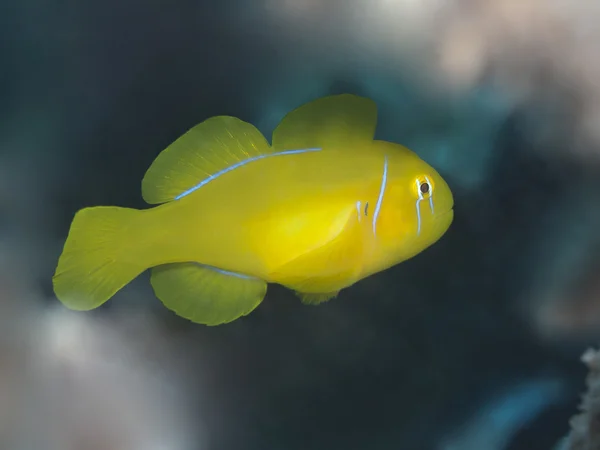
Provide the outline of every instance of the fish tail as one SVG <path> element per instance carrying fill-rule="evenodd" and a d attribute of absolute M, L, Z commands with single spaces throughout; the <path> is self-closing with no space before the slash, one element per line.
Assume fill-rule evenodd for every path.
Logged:
<path fill-rule="evenodd" d="M 53 278 L 53 284 L 55 295 L 67 308 L 82 311 L 97 308 L 111 298 L 114 294 L 148 268 L 148 262 L 141 253 L 143 242 L 140 232 L 143 227 L 142 215 L 145 211 L 126 208 L 101 206 L 82 209 L 75 215 Z"/>

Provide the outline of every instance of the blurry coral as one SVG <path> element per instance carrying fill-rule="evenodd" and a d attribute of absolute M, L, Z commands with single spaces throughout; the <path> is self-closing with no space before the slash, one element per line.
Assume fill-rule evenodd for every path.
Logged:
<path fill-rule="evenodd" d="M 0 357 L 0 448 L 8 450 L 73 450 L 88 449 L 117 450 L 202 449 L 205 435 L 200 422 L 191 423 L 193 416 L 185 396 L 187 383 L 173 358 L 174 353 L 161 327 L 150 315 L 132 311 L 102 316 L 73 313 L 59 306 L 44 306 L 49 303 L 32 281 L 34 277 L 23 258 L 25 248 L 0 242 Z"/>
<path fill-rule="evenodd" d="M 29 384 L 25 400 L 29 406 L 19 442 L 25 448 L 68 450 L 92 449 L 113 450 L 194 450 L 203 448 L 203 433 L 199 422 L 193 428 L 191 411 L 186 401 L 182 380 L 174 365 L 164 353 L 168 346 L 161 344 L 161 333 L 151 319 L 131 312 L 118 319 L 109 317 L 101 318 L 74 313 L 60 308 L 51 308 L 43 314 L 43 323 L 31 349 L 29 365 Z"/>
<path fill-rule="evenodd" d="M 581 413 L 571 419 L 571 433 L 557 446 L 555 450 L 600 450 L 600 351 L 589 349 L 582 357 L 582 361 L 588 366 L 589 372 L 586 382 L 587 386 L 587 391 L 584 396 L 580 407 Z"/>
<path fill-rule="evenodd" d="M 440 92 L 450 89 L 462 93 L 486 84 L 495 86 L 514 107 L 538 108 L 532 117 L 544 117 L 530 124 L 532 134 L 553 149 L 552 141 L 560 134 L 570 134 L 573 139 L 569 146 L 569 151 L 580 151 L 588 157 L 600 141 L 600 71 L 598 42 L 600 35 L 596 24 L 600 15 L 600 4 L 594 0 L 528 0 L 451 0 L 380 0 L 369 2 L 358 0 L 294 1 L 264 0 L 264 9 L 273 22 L 285 23 L 285 33 L 291 42 L 299 42 L 318 54 L 336 53 L 336 62 L 343 60 L 346 65 L 367 64 L 397 73 L 411 73 L 418 82 L 426 84 L 430 90 L 437 83 Z"/>

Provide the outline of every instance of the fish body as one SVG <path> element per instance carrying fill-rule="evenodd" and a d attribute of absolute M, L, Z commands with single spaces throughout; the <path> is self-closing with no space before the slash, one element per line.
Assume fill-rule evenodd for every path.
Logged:
<path fill-rule="evenodd" d="M 306 303 L 319 303 L 336 296 L 339 291 L 372 274 L 382 271 L 411 257 L 433 244 L 445 233 L 453 219 L 453 197 L 444 179 L 417 155 L 399 144 L 375 140 L 376 108 L 372 101 L 348 94 L 315 100 L 288 114 L 274 132 L 271 145 L 253 126 L 236 118 L 221 116 L 211 118 L 189 131 L 159 155 L 142 181 L 142 193 L 148 203 L 159 205 L 142 211 L 112 207 L 86 208 L 76 215 L 54 278 L 56 296 L 72 309 L 90 309 L 100 305 L 145 269 L 152 268 L 151 282 L 155 292 L 167 307 L 192 321 L 211 325 L 229 322 L 252 311 L 264 298 L 267 283 L 279 283 L 297 292 Z"/>

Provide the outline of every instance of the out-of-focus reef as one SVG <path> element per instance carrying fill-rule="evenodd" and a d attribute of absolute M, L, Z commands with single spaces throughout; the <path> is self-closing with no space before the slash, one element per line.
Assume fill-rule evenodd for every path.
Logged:
<path fill-rule="evenodd" d="M 580 407 L 581 413 L 571 419 L 570 425 L 572 429 L 569 435 L 555 450 L 600 450 L 600 351 L 589 349 L 582 357 L 582 361 L 587 365 L 589 372 L 586 382 L 587 386 L 587 392 L 585 393 Z"/>
<path fill-rule="evenodd" d="M 195 0 L 68 2 L 57 5 L 37 0 L 12 0 L 0 5 L 0 313 L 0 448 L 58 450 L 149 450 L 160 445 L 171 450 L 305 450 L 408 448 L 412 450 L 547 450 L 569 431 L 568 419 L 576 408 L 586 372 L 577 357 L 600 338 L 600 184 L 598 123 L 600 115 L 599 1 L 595 0 L 282 0 L 202 2 Z M 143 275 L 98 311 L 78 314 L 64 311 L 52 294 L 50 281 L 74 211 L 93 204 L 144 207 L 139 182 L 155 156 L 188 128 L 212 115 L 230 114 L 256 124 L 267 136 L 285 112 L 317 96 L 346 91 L 371 97 L 380 106 L 378 137 L 404 143 L 441 171 L 456 195 L 456 220 L 444 239 L 413 260 L 359 283 L 329 303 L 312 308 L 301 305 L 293 294 L 274 286 L 256 312 L 228 327 L 193 327 L 164 310 Z"/>

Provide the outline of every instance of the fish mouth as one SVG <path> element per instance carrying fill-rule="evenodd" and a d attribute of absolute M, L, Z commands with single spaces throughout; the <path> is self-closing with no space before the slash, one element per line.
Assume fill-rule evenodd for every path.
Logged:
<path fill-rule="evenodd" d="M 445 217 L 454 212 L 453 208 L 451 208 L 446 211 L 439 214 L 436 214 L 436 218 L 435 219 L 436 221 L 441 219 Z"/>

